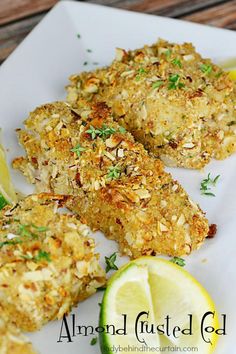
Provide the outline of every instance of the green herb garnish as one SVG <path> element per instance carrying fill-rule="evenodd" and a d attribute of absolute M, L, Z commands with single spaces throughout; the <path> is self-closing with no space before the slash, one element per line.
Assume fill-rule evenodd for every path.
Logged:
<path fill-rule="evenodd" d="M 44 226 L 37 226 L 33 224 L 30 225 L 37 231 L 40 232 L 44 232 L 48 231 L 48 227 Z"/>
<path fill-rule="evenodd" d="M 51 262 L 51 258 L 50 253 L 49 253 L 45 251 L 39 250 L 38 254 L 33 258 L 37 261 L 46 260 L 47 262 Z"/>
<path fill-rule="evenodd" d="M 201 71 L 205 74 L 206 74 L 206 75 L 211 73 L 212 71 L 212 66 L 207 64 L 202 64 L 200 67 Z"/>
<path fill-rule="evenodd" d="M 33 232 L 31 232 L 29 228 L 32 228 L 36 230 L 34 231 L 40 232 L 44 232 L 48 230 L 48 228 L 44 226 L 37 226 L 33 224 L 19 224 L 19 226 L 17 234 L 23 237 L 34 238 L 38 238 L 38 235 Z"/>
<path fill-rule="evenodd" d="M 88 62 L 86 60 L 83 64 L 84 66 L 88 65 Z"/>
<path fill-rule="evenodd" d="M 92 139 L 95 139 L 98 134 L 99 136 L 99 130 L 94 128 L 93 126 L 89 126 L 91 127 L 85 132 L 89 134 L 90 134 Z"/>
<path fill-rule="evenodd" d="M 180 77 L 179 76 L 178 74 L 174 74 L 169 77 L 169 82 L 174 82 L 174 83 L 178 82 Z"/>
<path fill-rule="evenodd" d="M 81 36 L 78 32 L 77 34 L 77 38 L 81 38 Z"/>
<path fill-rule="evenodd" d="M 218 180 L 219 180 L 220 176 L 221 175 L 217 175 L 213 180 L 210 176 L 210 172 L 207 177 L 207 178 L 202 180 L 200 190 L 202 195 L 213 196 L 215 197 L 215 194 L 211 192 L 211 190 L 210 186 L 214 186 L 215 187 Z"/>
<path fill-rule="evenodd" d="M 169 77 L 169 83 L 168 87 L 169 91 L 171 89 L 183 88 L 185 86 L 184 83 L 180 82 L 180 76 L 178 74 L 174 74 Z"/>
<path fill-rule="evenodd" d="M 22 240 L 10 240 L 8 241 L 0 242 L 0 248 L 1 248 L 6 245 L 14 245 L 22 243 Z"/>
<path fill-rule="evenodd" d="M 139 81 L 141 79 L 141 75 L 145 74 L 146 73 L 147 73 L 145 69 L 143 68 L 139 68 L 138 71 L 138 75 L 136 75 L 136 81 Z"/>
<path fill-rule="evenodd" d="M 85 151 L 87 149 L 83 147 L 79 144 L 77 145 L 73 148 L 69 151 L 71 151 L 76 153 L 79 158 L 81 156 L 81 152 Z"/>
<path fill-rule="evenodd" d="M 119 167 L 117 166 L 111 166 L 110 168 L 109 166 L 107 177 L 111 179 L 111 180 L 116 179 L 118 179 L 120 176 L 121 175 L 121 171 Z"/>
<path fill-rule="evenodd" d="M 167 49 L 164 53 L 167 58 L 169 58 L 171 56 L 172 50 L 171 49 Z"/>
<path fill-rule="evenodd" d="M 103 125 L 102 128 L 97 129 L 99 130 L 99 136 L 103 139 L 105 140 L 106 139 L 111 135 L 117 132 L 116 131 L 114 128 L 106 126 L 107 125 Z"/>
<path fill-rule="evenodd" d="M 7 204 L 8 206 L 8 203 L 2 194 L 0 192 L 0 210 L 3 209 Z"/>
<path fill-rule="evenodd" d="M 105 257 L 106 267 L 106 273 L 107 273 L 111 270 L 118 270 L 118 268 L 115 264 L 115 263 L 117 256 L 117 252 L 115 252 L 109 257 Z"/>
<path fill-rule="evenodd" d="M 98 340 L 98 339 L 99 338 L 95 337 L 91 339 L 93 340 L 90 341 L 90 345 L 93 345 L 91 346 L 95 345 L 96 345 L 96 344 Z"/>
<path fill-rule="evenodd" d="M 152 84 L 152 88 L 155 89 L 160 87 L 165 83 L 161 80 L 159 80 L 157 81 Z"/>
<path fill-rule="evenodd" d="M 179 266 L 183 267 L 187 264 L 185 264 L 185 260 L 182 258 L 176 257 L 174 257 L 169 261 Z"/>
<path fill-rule="evenodd" d="M 45 232 L 49 229 L 47 227 L 43 226 L 37 226 L 33 224 L 19 224 L 17 232 L 17 236 L 25 238 L 35 239 L 38 238 L 38 235 L 34 233 L 29 230 L 30 227 L 34 229 L 38 232 Z M 0 242 L 0 248 L 4 246 L 5 245 L 15 245 L 21 243 L 23 243 L 24 240 L 20 239 L 13 239 L 15 240 L 3 241 L 5 242 Z M 19 222 L 19 220 L 18 219 L 14 219 L 14 221 Z"/>
<path fill-rule="evenodd" d="M 51 260 L 50 253 L 49 253 L 45 251 L 39 250 L 38 254 L 36 256 L 24 255 L 21 256 L 23 259 L 35 261 L 38 262 L 36 261 L 46 260 L 47 262 L 51 262 Z"/>
<path fill-rule="evenodd" d="M 174 65 L 179 67 L 180 69 L 182 66 L 181 61 L 177 58 L 176 58 L 172 60 L 172 64 L 174 64 Z"/>
<path fill-rule="evenodd" d="M 36 235 L 27 229 L 32 225 L 26 224 L 20 224 L 19 226 L 18 233 L 20 236 L 25 237 L 34 237 L 34 238 L 38 236 Z"/>
<path fill-rule="evenodd" d="M 224 71 L 220 71 L 214 75 L 216 76 L 214 77 L 219 78 L 221 75 L 222 77 L 223 72 Z"/>
<path fill-rule="evenodd" d="M 138 71 L 139 74 L 145 74 L 146 72 L 147 71 L 143 68 L 139 68 Z"/>
<path fill-rule="evenodd" d="M 126 129 L 125 128 L 120 126 L 119 128 L 119 132 L 123 134 L 126 133 Z"/>
<path fill-rule="evenodd" d="M 102 128 L 95 128 L 92 126 L 89 127 L 91 128 L 87 130 L 86 133 L 90 134 L 93 140 L 98 136 L 104 139 L 104 140 L 110 136 L 111 135 L 115 133 L 116 131 L 115 129 L 111 127 L 111 128 L 105 125 L 103 125 Z"/>
<path fill-rule="evenodd" d="M 89 53 L 92 53 L 92 50 L 91 49 L 87 49 L 88 54 Z"/>

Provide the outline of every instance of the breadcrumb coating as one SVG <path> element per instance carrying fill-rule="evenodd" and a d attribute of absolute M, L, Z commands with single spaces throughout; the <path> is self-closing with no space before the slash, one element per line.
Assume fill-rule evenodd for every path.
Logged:
<path fill-rule="evenodd" d="M 0 306 L 1 315 L 0 322 L 0 353 L 3 354 L 37 354 L 32 345 L 29 341 L 20 331 L 17 327 L 7 321 L 7 320 L 4 316 L 3 310 Z"/>
<path fill-rule="evenodd" d="M 115 118 L 119 123 L 132 133 L 134 137 L 150 151 L 163 160 L 166 165 L 200 169 L 204 167 L 212 158 L 223 159 L 235 152 L 236 148 L 236 86 L 227 73 L 223 71 L 209 59 L 201 58 L 191 43 L 179 44 L 174 44 L 161 40 L 153 45 L 130 51 L 118 48 L 115 59 L 110 66 L 90 72 L 84 72 L 70 77 L 71 84 L 67 87 L 68 93 L 67 100 L 75 109 L 81 97 L 93 102 L 105 101 L 111 108 Z"/>
<path fill-rule="evenodd" d="M 82 224 L 74 215 L 60 213 L 61 209 L 65 204 L 68 197 L 46 194 L 28 196 L 13 207 L 6 206 L 0 213 L 0 304 L 5 314 L 17 327 L 26 331 L 36 331 L 49 321 L 62 318 L 64 314 L 68 313 L 72 307 L 92 294 L 105 283 L 105 273 L 99 265 L 98 261 L 99 255 L 94 253 L 95 241 L 88 236 L 89 230 L 87 226 Z"/>
<path fill-rule="evenodd" d="M 26 130 L 18 130 L 19 139 L 26 152 L 26 157 L 16 158 L 13 163 L 13 167 L 21 170 L 31 183 L 34 183 L 39 191 L 45 190 L 53 193 L 75 196 L 67 201 L 67 206 L 79 215 L 82 220 L 94 230 L 101 230 L 108 237 L 118 242 L 122 253 L 134 258 L 143 255 L 154 255 L 159 253 L 177 256 L 188 254 L 199 247 L 204 240 L 208 233 L 208 223 L 203 213 L 197 205 L 193 203 L 179 183 L 164 171 L 163 164 L 160 160 L 150 156 L 141 144 L 136 142 L 130 133 L 113 121 L 110 111 L 104 103 L 92 105 L 87 102 L 81 101 L 76 111 L 62 102 L 44 105 L 33 111 L 25 122 Z"/>

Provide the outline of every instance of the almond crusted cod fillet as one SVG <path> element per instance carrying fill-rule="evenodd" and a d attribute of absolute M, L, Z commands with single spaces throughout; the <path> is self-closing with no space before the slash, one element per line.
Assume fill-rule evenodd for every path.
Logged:
<path fill-rule="evenodd" d="M 34 183 L 39 191 L 46 190 L 59 194 L 74 195 L 72 199 L 67 202 L 67 206 L 76 213 L 94 230 L 102 230 L 107 237 L 118 241 L 121 252 L 134 258 L 143 255 L 153 255 L 159 253 L 178 256 L 188 254 L 199 247 L 208 233 L 208 223 L 203 213 L 197 205 L 193 203 L 178 182 L 172 179 L 171 175 L 164 171 L 163 164 L 159 159 L 150 157 L 142 145 L 134 141 L 134 138 L 114 121 L 107 106 L 102 103 L 92 106 L 88 103 L 81 101 L 77 111 L 73 110 L 64 103 L 47 104 L 36 109 L 25 122 L 26 130 L 18 130 L 20 142 L 26 151 L 26 157 L 16 158 L 13 163 L 13 167 L 21 170 L 31 183 Z"/>
<path fill-rule="evenodd" d="M 13 207 L 7 206 L 0 211 L 0 305 L 9 320 L 13 322 L 17 327 L 26 331 L 36 331 L 49 321 L 62 318 L 64 314 L 68 313 L 72 307 L 92 294 L 105 283 L 105 273 L 99 265 L 98 261 L 99 255 L 94 253 L 94 240 L 88 237 L 89 228 L 83 224 L 72 214 L 62 214 L 57 211 L 65 204 L 67 197 L 45 194 L 28 196 Z"/>
<path fill-rule="evenodd" d="M 0 307 L 1 316 L 0 319 L 0 354 L 37 354 L 29 340 L 23 335 L 17 327 L 10 323 L 8 321 L 5 317 L 3 311 L 4 310 Z"/>
<path fill-rule="evenodd" d="M 67 100 L 75 109 L 81 97 L 93 102 L 105 101 L 111 108 L 115 119 L 151 152 L 163 160 L 166 165 L 200 169 L 208 163 L 211 158 L 224 159 L 236 151 L 236 90 L 234 82 L 217 66 L 208 59 L 203 59 L 191 44 L 172 44 L 161 40 L 151 46 L 144 46 L 143 48 L 127 52 L 122 49 L 117 49 L 116 58 L 110 66 L 90 72 L 85 72 L 70 77 L 71 84 L 67 87 L 68 93 Z"/>

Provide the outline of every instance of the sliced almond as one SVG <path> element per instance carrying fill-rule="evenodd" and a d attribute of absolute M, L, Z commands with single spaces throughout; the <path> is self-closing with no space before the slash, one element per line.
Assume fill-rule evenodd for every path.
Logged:
<path fill-rule="evenodd" d="M 178 187 L 177 183 L 176 185 L 175 183 L 172 188 L 172 191 L 175 191 L 173 192 L 177 191 Z"/>
<path fill-rule="evenodd" d="M 161 200 L 160 205 L 162 206 L 160 207 L 164 207 L 163 208 L 167 206 L 167 202 L 165 200 Z"/>
<path fill-rule="evenodd" d="M 99 79 L 98 79 L 94 77 L 93 77 L 89 79 L 88 79 L 85 84 L 84 89 L 85 92 L 90 93 L 94 93 L 98 92 L 99 83 L 100 83 Z"/>
<path fill-rule="evenodd" d="M 116 48 L 115 53 L 115 59 L 118 61 L 122 61 L 127 54 L 125 50 L 121 48 Z"/>
<path fill-rule="evenodd" d="M 194 59 L 194 56 L 191 54 L 187 54 L 189 55 L 184 55 L 183 57 L 184 61 L 190 61 Z"/>
<path fill-rule="evenodd" d="M 181 214 L 177 222 L 178 227 L 179 226 L 182 226 L 185 222 L 185 216 L 182 214 Z"/>
<path fill-rule="evenodd" d="M 134 192 L 141 198 L 139 199 L 147 199 L 151 197 L 151 195 L 148 190 L 144 189 L 138 189 Z"/>
<path fill-rule="evenodd" d="M 190 149 L 194 147 L 195 145 L 191 142 L 187 143 L 186 143 L 182 146 L 185 148 Z"/>
<path fill-rule="evenodd" d="M 104 151 L 104 155 L 109 159 L 112 161 L 116 160 L 116 159 L 112 154 L 107 151 Z"/>
<path fill-rule="evenodd" d="M 123 74 L 122 72 L 120 76 L 122 77 L 126 77 L 131 76 L 136 72 L 134 70 L 130 70 L 128 71 L 124 71 Z"/>
<path fill-rule="evenodd" d="M 221 130 L 217 133 L 217 136 L 221 141 L 224 137 L 224 132 L 225 131 Z"/>
<path fill-rule="evenodd" d="M 113 148 L 117 146 L 117 141 L 111 137 L 107 139 L 106 139 L 105 143 L 108 148 Z"/>
<path fill-rule="evenodd" d="M 117 156 L 120 158 L 124 157 L 124 150 L 122 149 L 118 149 L 117 152 Z"/>
<path fill-rule="evenodd" d="M 172 215 L 171 219 L 174 223 L 177 219 L 177 216 L 176 215 Z"/>
<path fill-rule="evenodd" d="M 168 230 L 167 226 L 162 223 L 158 221 L 158 233 L 161 234 L 163 232 L 167 232 Z"/>

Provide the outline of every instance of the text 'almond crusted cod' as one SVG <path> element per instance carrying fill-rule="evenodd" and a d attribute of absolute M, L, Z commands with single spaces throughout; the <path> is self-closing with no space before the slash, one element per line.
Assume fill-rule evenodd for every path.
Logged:
<path fill-rule="evenodd" d="M 74 196 L 72 200 L 67 202 L 67 206 L 79 215 L 83 221 L 94 230 L 102 230 L 107 237 L 118 241 L 121 252 L 134 258 L 143 255 L 152 255 L 160 253 L 177 256 L 188 254 L 199 247 L 207 235 L 208 231 L 208 223 L 203 213 L 197 205 L 193 203 L 178 182 L 164 171 L 163 164 L 159 159 L 150 157 L 142 145 L 134 141 L 134 138 L 114 121 L 107 106 L 102 103 L 94 105 L 82 101 L 76 112 L 63 102 L 59 102 L 42 106 L 36 109 L 25 122 L 26 130 L 18 130 L 20 142 L 26 151 L 26 157 L 16 158 L 13 163 L 13 167 L 21 170 L 31 183 L 35 183 L 38 191 L 45 191 Z"/>
<path fill-rule="evenodd" d="M 70 77 L 71 84 L 67 87 L 68 93 L 67 100 L 75 109 L 80 98 L 95 102 L 106 102 L 111 107 L 114 118 L 151 152 L 164 161 L 165 165 L 201 169 L 213 158 L 224 159 L 236 151 L 236 85 L 221 68 L 214 64 L 208 59 L 203 59 L 195 50 L 192 44 L 186 43 L 182 45 L 169 43 L 161 40 L 154 45 L 131 51 L 117 49 L 116 59 L 108 67 L 89 72 L 84 72 Z"/>

